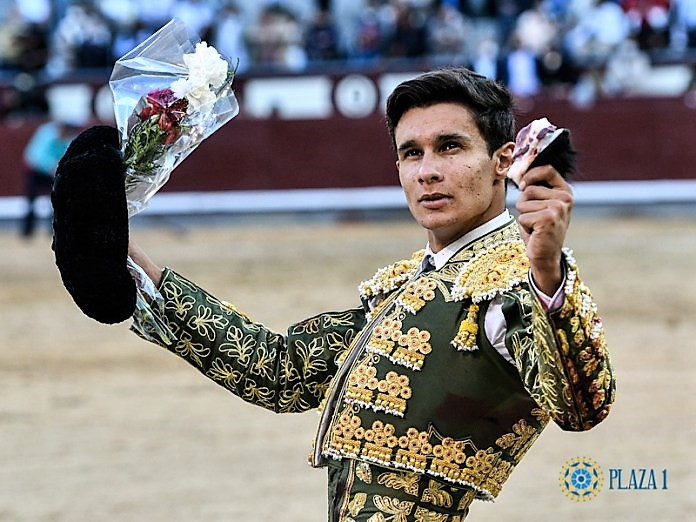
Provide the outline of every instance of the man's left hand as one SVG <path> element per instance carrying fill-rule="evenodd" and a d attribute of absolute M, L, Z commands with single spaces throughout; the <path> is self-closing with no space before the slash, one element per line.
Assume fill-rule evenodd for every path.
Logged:
<path fill-rule="evenodd" d="M 561 266 L 561 251 L 569 225 L 573 201 L 572 189 L 555 168 L 545 165 L 528 170 L 523 176 L 520 185 L 520 194 L 516 206 L 519 213 L 518 219 L 531 267 L 532 276 L 538 289 L 551 297 L 561 285 L 563 277 Z"/>

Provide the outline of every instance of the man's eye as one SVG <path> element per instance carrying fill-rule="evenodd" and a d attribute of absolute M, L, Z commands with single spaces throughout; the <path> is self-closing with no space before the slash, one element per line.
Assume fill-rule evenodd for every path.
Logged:
<path fill-rule="evenodd" d="M 460 147 L 459 143 L 453 141 L 449 141 L 444 143 L 443 143 L 442 147 L 441 147 L 443 151 L 446 151 L 455 149 L 460 148 Z"/>
<path fill-rule="evenodd" d="M 402 153 L 404 158 L 415 157 L 419 155 L 420 151 L 417 149 L 408 149 Z"/>

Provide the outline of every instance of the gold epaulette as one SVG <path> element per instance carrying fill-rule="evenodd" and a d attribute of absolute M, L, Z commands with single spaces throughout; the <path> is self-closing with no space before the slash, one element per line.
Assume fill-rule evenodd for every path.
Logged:
<path fill-rule="evenodd" d="M 398 288 L 415 274 L 419 268 L 425 252 L 424 249 L 413 253 L 411 258 L 407 260 L 402 260 L 377 270 L 373 277 L 360 283 L 359 287 L 360 296 L 364 299 L 368 299 L 375 296 L 388 293 Z"/>
<path fill-rule="evenodd" d="M 500 241 L 472 258 L 461 267 L 455 279 L 451 294 L 454 301 L 459 301 L 470 298 L 476 303 L 493 298 L 511 289 L 526 278 L 530 267 L 523 240 L 518 239 Z"/>
<path fill-rule="evenodd" d="M 476 340 L 478 331 L 478 303 L 510 290 L 526 278 L 530 266 L 526 253 L 524 242 L 518 238 L 499 242 L 473 257 L 461 267 L 455 279 L 451 294 L 454 301 L 459 301 L 470 298 L 471 302 L 466 318 L 461 322 L 458 333 L 450 343 L 461 351 L 472 351 L 477 350 Z"/>

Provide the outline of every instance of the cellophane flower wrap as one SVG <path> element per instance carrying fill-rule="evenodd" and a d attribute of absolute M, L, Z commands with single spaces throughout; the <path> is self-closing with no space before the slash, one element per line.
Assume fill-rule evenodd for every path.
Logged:
<path fill-rule="evenodd" d="M 116 62 L 109 83 L 113 95 L 116 124 L 120 134 L 123 159 L 126 166 L 126 198 L 130 217 L 143 210 L 152 196 L 167 182 L 172 171 L 204 140 L 235 116 L 240 109 L 231 87 L 236 67 L 206 43 L 191 39 L 183 23 L 175 18 Z M 162 306 L 163 299 L 146 274 L 129 257 L 128 265 L 138 288 L 134 327 L 145 337 L 170 343 L 174 338 L 167 326 L 158 320 L 151 307 Z"/>

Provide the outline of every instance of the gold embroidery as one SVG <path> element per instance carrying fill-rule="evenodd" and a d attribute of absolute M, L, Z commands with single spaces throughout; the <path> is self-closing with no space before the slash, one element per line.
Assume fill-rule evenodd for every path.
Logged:
<path fill-rule="evenodd" d="M 477 349 L 476 342 L 476 338 L 478 331 L 477 316 L 479 309 L 478 304 L 472 303 L 469 308 L 466 319 L 463 320 L 460 324 L 458 332 L 454 339 L 450 343 L 461 351 L 472 351 Z"/>
<path fill-rule="evenodd" d="M 399 447 L 395 459 L 395 463 L 414 470 L 424 470 L 426 467 L 427 456 L 431 454 L 432 450 L 432 446 L 429 441 L 430 437 L 427 432 L 420 432 L 414 428 L 409 428 L 404 436 L 399 437 L 398 442 Z"/>
<path fill-rule="evenodd" d="M 493 453 L 490 447 L 488 450 L 479 450 L 472 456 L 466 458 L 466 467 L 461 470 L 461 477 L 465 480 L 474 484 L 480 484 L 491 472 L 500 453 Z M 491 489 L 494 495 L 498 493 L 502 483 Z M 500 464 L 506 464 L 502 460 Z"/>
<path fill-rule="evenodd" d="M 358 462 L 356 466 L 356 474 L 360 480 L 368 484 L 372 484 L 372 474 L 370 466 L 364 462 Z"/>
<path fill-rule="evenodd" d="M 385 317 L 373 330 L 371 337 L 367 344 L 368 349 L 386 356 L 390 356 L 395 345 L 402 335 L 401 329 L 402 323 L 401 321 L 392 317 Z"/>
<path fill-rule="evenodd" d="M 524 244 L 520 239 L 503 241 L 478 254 L 464 265 L 460 270 L 452 289 L 452 298 L 456 301 L 471 298 L 475 303 L 492 298 L 509 290 L 526 278 L 529 268 L 529 262 L 526 256 Z"/>
<path fill-rule="evenodd" d="M 427 488 L 423 492 L 421 499 L 421 501 L 430 503 L 436 506 L 448 508 L 452 506 L 453 502 L 452 495 L 444 489 L 444 485 L 434 480 L 430 480 Z"/>
<path fill-rule="evenodd" d="M 427 301 L 432 301 L 435 297 L 435 288 L 437 288 L 437 283 L 431 279 L 424 277 L 411 282 L 407 285 L 404 291 L 397 301 L 402 307 L 414 315 L 425 305 Z"/>
<path fill-rule="evenodd" d="M 497 440 L 496 444 L 500 447 L 507 450 L 510 455 L 514 457 L 520 451 L 529 446 L 538 433 L 537 429 L 529 425 L 526 420 L 522 419 L 513 425 L 513 433 L 509 433 L 504 435 Z"/>
<path fill-rule="evenodd" d="M 363 446 L 361 454 L 371 460 L 378 462 L 389 462 L 393 447 L 397 445 L 398 441 L 394 434 L 394 425 L 377 420 L 378 421 L 374 421 L 370 429 L 365 430 L 364 435 L 365 442 Z"/>
<path fill-rule="evenodd" d="M 412 391 L 409 385 L 409 378 L 404 375 L 400 375 L 393 371 L 388 372 L 382 381 L 377 378 L 377 371 L 370 361 L 365 361 L 358 365 L 351 373 L 348 378 L 348 386 L 345 393 L 345 403 L 355 403 L 366 408 L 370 408 L 376 411 L 382 411 L 402 417 L 406 410 L 406 401 L 412 397 Z"/>
<path fill-rule="evenodd" d="M 416 370 L 421 370 L 424 364 L 425 356 L 431 352 L 432 348 L 429 342 L 430 338 L 430 332 L 413 327 L 405 333 L 401 332 L 402 322 L 398 317 L 400 312 L 397 308 L 391 316 L 386 317 L 375 327 L 367 344 L 368 351 L 385 356 L 394 363 Z"/>
<path fill-rule="evenodd" d="M 360 492 L 355 494 L 353 498 L 347 506 L 349 514 L 354 517 L 358 515 L 365 505 L 367 498 L 367 494 L 363 492 Z"/>
<path fill-rule="evenodd" d="M 431 511 L 419 506 L 416 510 L 414 517 L 416 522 L 447 522 L 448 518 L 448 515 L 444 513 L 438 513 Z"/>
<path fill-rule="evenodd" d="M 374 495 L 372 499 L 375 506 L 381 511 L 394 516 L 382 519 L 389 522 L 407 522 L 407 517 L 411 512 L 415 504 L 416 503 L 410 501 L 400 500 L 397 498 L 379 495 Z"/>
<path fill-rule="evenodd" d="M 393 291 L 415 274 L 420 266 L 424 253 L 424 249 L 413 253 L 411 259 L 399 261 L 393 264 L 378 270 L 371 279 L 360 283 L 359 290 L 361 297 L 365 299 Z"/>
<path fill-rule="evenodd" d="M 215 341 L 216 336 L 218 331 L 223 331 L 229 322 L 221 316 L 214 314 L 212 308 L 199 305 L 197 309 L 197 315 L 192 315 L 190 318 L 187 326 L 196 331 L 197 333 L 211 342 Z"/>
<path fill-rule="evenodd" d="M 398 340 L 398 346 L 391 355 L 389 360 L 415 370 L 421 370 L 424 363 L 425 356 L 431 352 L 432 348 L 429 342 L 431 335 L 427 330 L 420 330 L 415 327 L 411 327 L 406 334 L 402 334 Z"/>
<path fill-rule="evenodd" d="M 459 511 L 463 511 L 467 509 L 471 504 L 475 498 L 477 493 L 475 489 L 470 489 L 464 493 L 464 494 L 460 499 L 459 503 L 456 510 Z M 501 478 L 504 482 L 505 477 Z M 453 521 L 454 522 L 454 518 Z"/>
<path fill-rule="evenodd" d="M 392 489 L 398 490 L 402 490 L 406 493 L 413 496 L 418 496 L 419 490 L 419 484 L 420 475 L 416 473 L 406 473 L 391 472 L 387 473 L 382 473 L 378 478 L 378 483 L 386 486 Z"/>
<path fill-rule="evenodd" d="M 191 336 L 186 331 L 180 335 L 177 343 L 173 348 L 176 353 L 182 357 L 190 360 L 196 363 L 197 366 L 202 367 L 203 365 L 201 358 L 209 356 L 211 352 L 210 348 L 204 347 L 202 344 L 193 342 Z"/>

